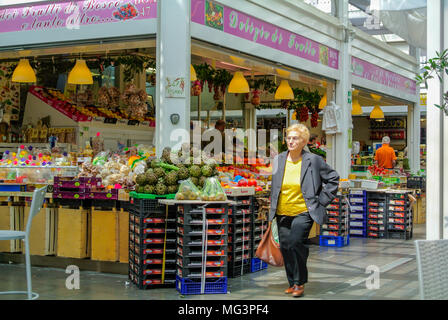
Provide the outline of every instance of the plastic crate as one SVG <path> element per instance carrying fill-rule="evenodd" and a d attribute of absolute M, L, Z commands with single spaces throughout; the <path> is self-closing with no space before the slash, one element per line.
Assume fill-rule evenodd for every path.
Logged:
<path fill-rule="evenodd" d="M 234 278 L 239 277 L 250 272 L 251 272 L 251 265 L 249 261 L 247 260 L 242 263 L 244 264 L 238 263 L 234 263 L 228 264 L 228 277 L 230 278 Z"/>
<path fill-rule="evenodd" d="M 12 192 L 21 192 L 25 191 L 26 187 L 25 185 L 15 185 L 13 184 L 9 185 L 3 184 L 5 185 L 0 185 L 0 191 L 5 192 L 5 191 Z"/>
<path fill-rule="evenodd" d="M 334 247 L 341 247 L 349 245 L 349 240 L 350 236 L 344 236 L 346 237 L 338 236 L 324 236 L 320 235 L 319 238 L 319 245 L 321 246 Z"/>
<path fill-rule="evenodd" d="M 268 265 L 267 263 L 263 261 L 258 258 L 251 258 L 251 269 L 250 271 L 251 273 L 266 269 L 267 269 Z"/>
<path fill-rule="evenodd" d="M 176 279 L 165 279 L 163 284 L 161 280 L 162 279 L 145 279 L 140 277 L 130 270 L 128 274 L 130 281 L 136 285 L 138 289 L 144 289 L 144 290 L 148 289 L 169 288 L 174 288 L 176 285 Z"/>
<path fill-rule="evenodd" d="M 197 281 L 191 280 L 187 278 L 182 278 L 176 275 L 176 289 L 180 294 L 185 295 L 197 295 L 201 294 L 201 281 Z M 226 276 L 217 280 L 211 281 L 206 281 L 204 287 L 204 294 L 227 294 L 227 288 L 228 280 Z"/>

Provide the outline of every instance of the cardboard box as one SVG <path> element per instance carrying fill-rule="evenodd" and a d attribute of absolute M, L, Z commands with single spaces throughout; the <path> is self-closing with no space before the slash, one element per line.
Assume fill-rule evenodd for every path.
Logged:
<path fill-rule="evenodd" d="M 91 256 L 91 244 L 90 240 L 91 234 L 91 217 L 89 209 L 75 209 L 59 208 L 58 211 L 57 242 L 57 255 L 62 257 L 81 258 L 86 258 Z"/>
<path fill-rule="evenodd" d="M 121 210 L 118 215 L 119 217 L 119 262 L 126 263 L 128 263 L 129 259 L 129 212 Z"/>
<path fill-rule="evenodd" d="M 29 241 L 30 245 L 30 255 L 56 255 L 57 225 L 57 208 L 48 208 L 44 207 L 34 218 L 32 222 Z M 30 207 L 25 205 L 24 212 L 24 227 L 25 229 L 28 222 Z"/>
<path fill-rule="evenodd" d="M 114 209 L 109 211 L 92 209 L 91 213 L 92 219 L 92 231 L 91 242 L 92 246 L 91 255 L 91 260 L 108 261 L 119 261 L 119 249 L 118 245 L 119 233 L 119 212 Z"/>
<path fill-rule="evenodd" d="M 23 214 L 23 207 L 19 206 L 14 206 L 12 204 L 8 205 L 4 205 L 0 206 L 0 230 L 7 230 L 24 231 Z M 24 249 L 22 240 L 8 240 L 10 241 L 0 240 L 0 252 L 19 253 Z"/>

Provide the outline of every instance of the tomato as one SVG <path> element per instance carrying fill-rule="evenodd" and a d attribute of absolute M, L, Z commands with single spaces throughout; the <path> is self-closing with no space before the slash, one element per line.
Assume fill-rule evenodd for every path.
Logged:
<path fill-rule="evenodd" d="M 247 187 L 248 185 L 248 183 L 246 179 L 241 179 L 240 181 L 239 179 L 238 186 L 241 187 Z"/>

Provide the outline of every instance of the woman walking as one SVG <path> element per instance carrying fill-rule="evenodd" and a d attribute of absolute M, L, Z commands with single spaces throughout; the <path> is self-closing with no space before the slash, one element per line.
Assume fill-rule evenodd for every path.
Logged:
<path fill-rule="evenodd" d="M 310 251 L 305 244 L 314 221 L 320 225 L 324 222 L 327 207 L 337 194 L 339 179 L 339 174 L 327 164 L 322 157 L 303 150 L 307 144 L 310 136 L 308 128 L 302 124 L 293 124 L 286 131 L 286 139 L 288 150 L 274 158 L 271 194 L 271 204 L 269 218 L 271 222 L 276 216 L 278 227 L 280 246 L 284 261 L 289 288 L 285 290 L 285 294 L 292 294 L 295 298 L 304 295 L 304 284 L 308 281 L 307 259 Z"/>

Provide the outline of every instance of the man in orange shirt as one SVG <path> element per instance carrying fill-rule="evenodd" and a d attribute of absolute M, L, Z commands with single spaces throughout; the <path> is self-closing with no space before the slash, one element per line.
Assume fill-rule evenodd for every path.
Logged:
<path fill-rule="evenodd" d="M 387 169 L 393 169 L 395 166 L 397 157 L 396 157 L 394 149 L 389 146 L 390 142 L 390 137 L 386 136 L 382 138 L 382 147 L 381 147 L 376 151 L 375 158 L 375 164 L 379 166 L 380 167 Z"/>

